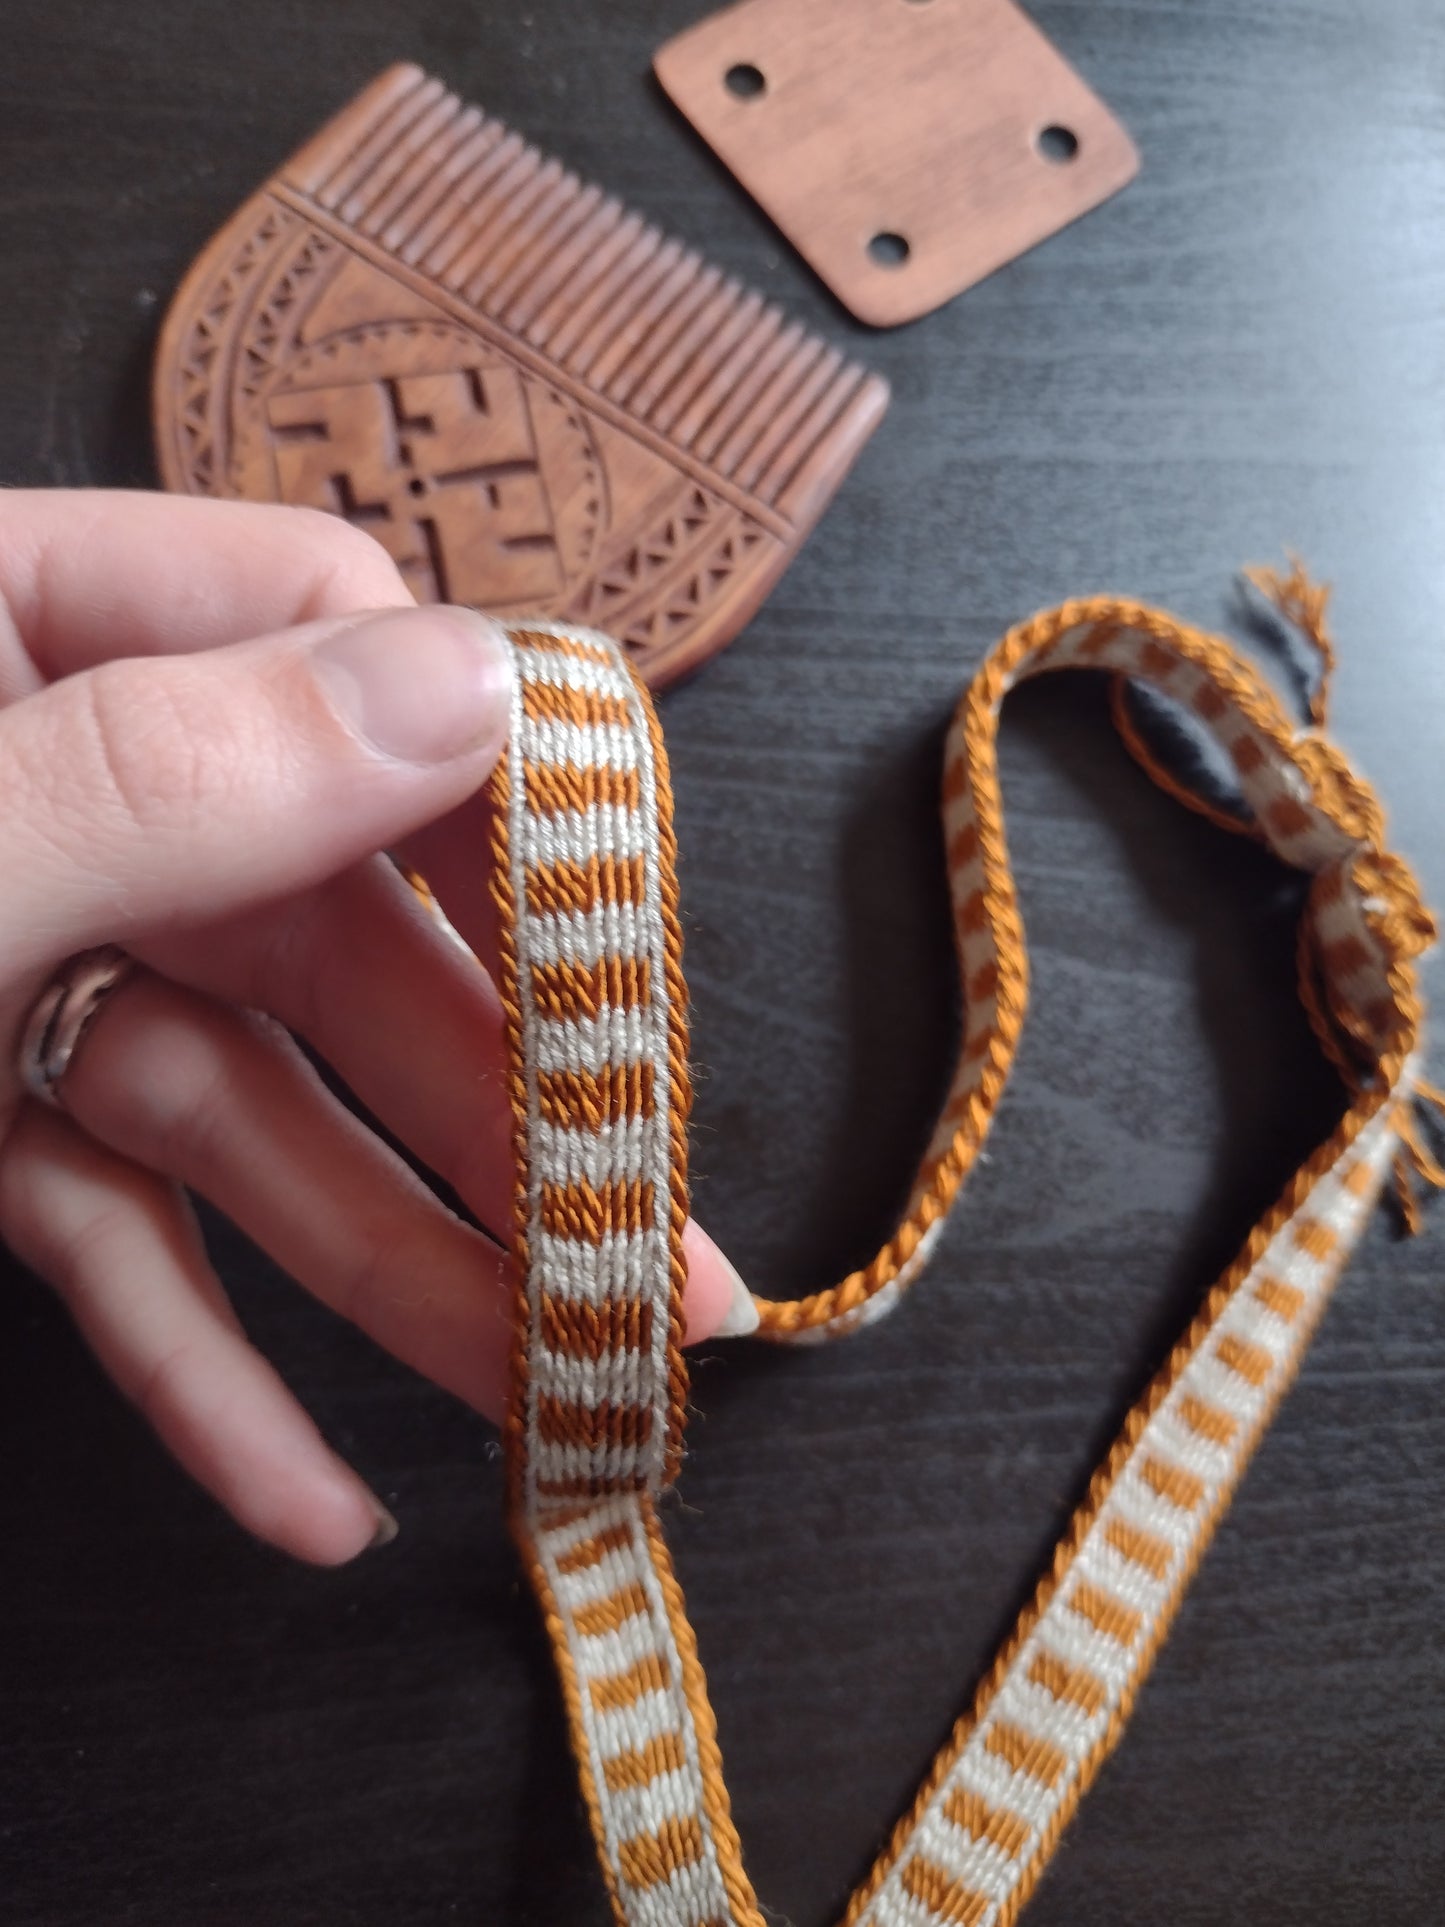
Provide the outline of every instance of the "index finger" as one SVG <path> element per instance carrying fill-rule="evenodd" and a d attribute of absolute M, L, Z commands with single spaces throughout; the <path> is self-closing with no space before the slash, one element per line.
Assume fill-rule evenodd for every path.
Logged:
<path fill-rule="evenodd" d="M 83 490 L 21 490 L 0 493 L 0 706 L 61 677 L 117 657 L 193 653 L 356 610 L 412 604 L 412 597 L 387 553 L 367 535 L 338 517 L 309 509 L 125 491 Z"/>

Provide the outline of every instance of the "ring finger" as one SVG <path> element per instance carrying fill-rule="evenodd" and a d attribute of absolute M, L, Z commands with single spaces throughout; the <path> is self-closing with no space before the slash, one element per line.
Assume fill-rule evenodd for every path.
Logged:
<path fill-rule="evenodd" d="M 294 1044 L 271 1020 L 230 1008 L 143 970 L 112 995 L 78 1051 L 61 1088 L 66 1111 L 91 1136 L 154 1171 L 173 1177 L 210 1200 L 313 1294 L 410 1365 L 496 1419 L 503 1411 L 507 1342 L 506 1257 L 484 1237 L 459 1221 L 391 1151 L 331 1096 Z"/>

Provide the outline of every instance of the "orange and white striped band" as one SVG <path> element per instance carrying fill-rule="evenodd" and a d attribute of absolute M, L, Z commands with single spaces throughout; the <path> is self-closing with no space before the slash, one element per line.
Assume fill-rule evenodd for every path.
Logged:
<path fill-rule="evenodd" d="M 762 1338 L 811 1343 L 856 1330 L 888 1312 L 923 1266 L 992 1121 L 1017 1048 L 1028 994 L 1025 944 L 1005 844 L 995 750 L 1000 705 L 1015 682 L 1049 670 L 1088 667 L 1150 685 L 1206 730 L 1233 765 L 1255 831 L 1284 862 L 1311 877 L 1300 942 L 1301 996 L 1350 1093 L 1349 1110 L 1254 1230 L 1126 1421 L 1025 1610 L 845 1916 L 844 1927 L 1007 1927 L 1026 1901 L 1071 1814 L 1118 1735 L 1203 1551 L 1284 1391 L 1411 1122 L 1423 1013 L 1414 961 L 1435 934 L 1407 866 L 1382 848 L 1383 818 L 1373 794 L 1318 731 L 1297 732 L 1271 691 L 1229 645 L 1141 605 L 1103 598 L 1066 604 L 1010 631 L 986 660 L 961 700 L 947 745 L 942 801 L 965 1024 L 953 1085 L 897 1230 L 869 1266 L 797 1303 L 759 1301 Z M 501 917 L 517 1167 L 516 1244 L 521 1275 L 507 1441 L 513 1526 L 552 1639 L 602 1868 L 623 1927 L 763 1927 L 732 1824 L 704 1677 L 654 1507 L 679 1461 L 687 1385 L 680 1340 L 689 1084 L 668 771 L 651 702 L 614 643 L 589 631 L 535 623 L 509 631 L 518 678 L 510 750 L 495 780 L 495 886 Z M 1176 792 L 1137 736 L 1127 737 L 1147 768 Z"/>

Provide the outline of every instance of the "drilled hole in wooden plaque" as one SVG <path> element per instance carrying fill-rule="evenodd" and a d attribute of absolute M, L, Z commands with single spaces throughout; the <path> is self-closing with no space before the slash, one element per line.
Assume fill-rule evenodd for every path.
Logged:
<path fill-rule="evenodd" d="M 1014 0 L 732 0 L 661 47 L 653 63 L 665 89 L 708 142 L 857 317 L 880 327 L 916 319 L 1099 204 L 1133 176 L 1138 161 L 1129 136 Z M 765 77 L 765 93 L 749 108 L 723 83 L 734 66 L 743 62 Z M 881 264 L 868 250 L 869 237 L 885 228 L 908 239 L 907 266 Z"/>
<path fill-rule="evenodd" d="M 898 268 L 906 263 L 911 253 L 910 245 L 906 238 L 896 233 L 886 231 L 875 234 L 867 243 L 867 252 L 874 263 L 884 268 Z"/>
<path fill-rule="evenodd" d="M 1052 124 L 1040 130 L 1035 143 L 1038 151 L 1047 160 L 1055 164 L 1064 164 L 1074 159 L 1079 151 L 1079 139 L 1072 130 L 1060 124 Z"/>
<path fill-rule="evenodd" d="M 737 99 L 746 100 L 758 98 L 766 91 L 766 78 L 759 68 L 749 63 L 736 63 L 727 70 L 724 77 L 726 87 Z"/>

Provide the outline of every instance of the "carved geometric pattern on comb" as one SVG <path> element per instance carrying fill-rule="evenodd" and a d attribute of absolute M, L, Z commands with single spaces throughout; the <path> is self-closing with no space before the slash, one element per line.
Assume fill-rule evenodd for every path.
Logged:
<path fill-rule="evenodd" d="M 689 670 L 726 643 L 752 614 L 822 512 L 886 406 L 887 386 L 728 277 L 413 68 L 386 72 L 281 171 L 197 259 L 163 329 L 155 393 L 159 463 L 168 488 L 311 505 L 344 517 L 383 543 L 415 595 L 613 627 L 655 685 Z"/>

